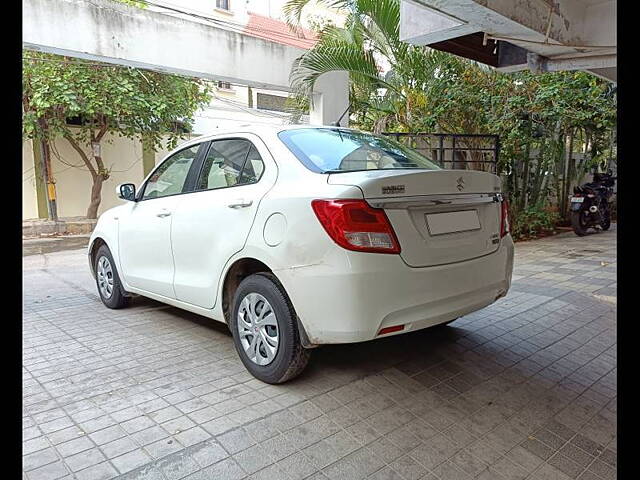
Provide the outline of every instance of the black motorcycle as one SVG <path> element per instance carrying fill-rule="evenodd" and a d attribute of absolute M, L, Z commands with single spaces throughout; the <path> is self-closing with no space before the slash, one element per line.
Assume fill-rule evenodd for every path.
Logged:
<path fill-rule="evenodd" d="M 617 178 L 610 171 L 607 173 L 594 173 L 593 182 L 588 183 L 574 188 L 574 193 L 570 200 L 571 204 L 571 221 L 574 232 L 579 236 L 583 236 L 587 234 L 587 229 L 592 228 L 606 230 L 610 229 L 611 219 L 610 199 L 613 193 L 613 187 Z"/>

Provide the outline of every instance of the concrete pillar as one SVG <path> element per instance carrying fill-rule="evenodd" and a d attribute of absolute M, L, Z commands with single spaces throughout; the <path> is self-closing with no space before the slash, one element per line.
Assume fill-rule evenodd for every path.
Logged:
<path fill-rule="evenodd" d="M 333 71 L 321 75 L 316 82 L 312 96 L 312 100 L 310 108 L 310 124 L 315 125 L 329 125 L 336 121 L 344 114 L 340 122 L 340 126 L 348 127 L 349 112 L 345 113 L 349 106 L 349 74 L 345 71 Z"/>

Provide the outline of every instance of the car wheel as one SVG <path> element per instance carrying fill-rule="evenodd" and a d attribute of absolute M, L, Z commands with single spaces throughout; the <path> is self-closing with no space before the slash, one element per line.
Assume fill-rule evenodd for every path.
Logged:
<path fill-rule="evenodd" d="M 258 273 L 245 278 L 240 284 L 235 293 L 230 323 L 236 349 L 244 365 L 253 376 L 267 383 L 274 384 L 282 383 L 295 377 L 303 371 L 309 360 L 310 352 L 301 345 L 297 324 L 297 317 L 292 304 L 283 287 L 274 275 L 267 273 Z"/>
<path fill-rule="evenodd" d="M 97 287 L 101 299 L 104 305 L 112 309 L 117 309 L 122 308 L 128 304 L 130 299 L 126 294 L 120 280 L 113 258 L 109 249 L 106 245 L 102 245 L 99 249 L 95 257 L 94 269 Z"/>

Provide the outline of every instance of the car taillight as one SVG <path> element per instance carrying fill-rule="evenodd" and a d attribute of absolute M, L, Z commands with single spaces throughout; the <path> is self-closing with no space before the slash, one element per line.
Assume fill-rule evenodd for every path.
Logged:
<path fill-rule="evenodd" d="M 311 202 L 312 207 L 321 224 L 332 239 L 339 245 L 346 249 L 364 252 L 387 253 L 400 253 L 400 246 L 394 231 L 383 209 L 373 208 L 363 200 L 344 200 L 340 199 L 332 200 L 317 199 Z"/>
<path fill-rule="evenodd" d="M 509 223 L 508 204 L 507 200 L 503 199 L 501 203 L 501 219 L 500 238 L 504 237 L 509 231 L 510 227 Z"/>

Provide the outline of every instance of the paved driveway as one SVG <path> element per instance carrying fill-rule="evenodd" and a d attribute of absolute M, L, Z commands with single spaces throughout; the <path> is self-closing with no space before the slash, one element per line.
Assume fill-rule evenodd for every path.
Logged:
<path fill-rule="evenodd" d="M 306 373 L 288 384 L 273 387 L 255 380 L 242 368 L 225 325 L 144 299 L 137 299 L 131 308 L 114 312 L 101 306 L 82 249 L 24 257 L 24 364 L 23 471 L 27 479 L 241 479 L 467 479 L 613 479 L 616 475 L 616 237 L 615 230 L 580 238 L 571 233 L 517 245 L 514 283 L 508 296 L 490 307 L 460 319 L 448 326 L 362 344 L 324 347 L 315 351 Z"/>

